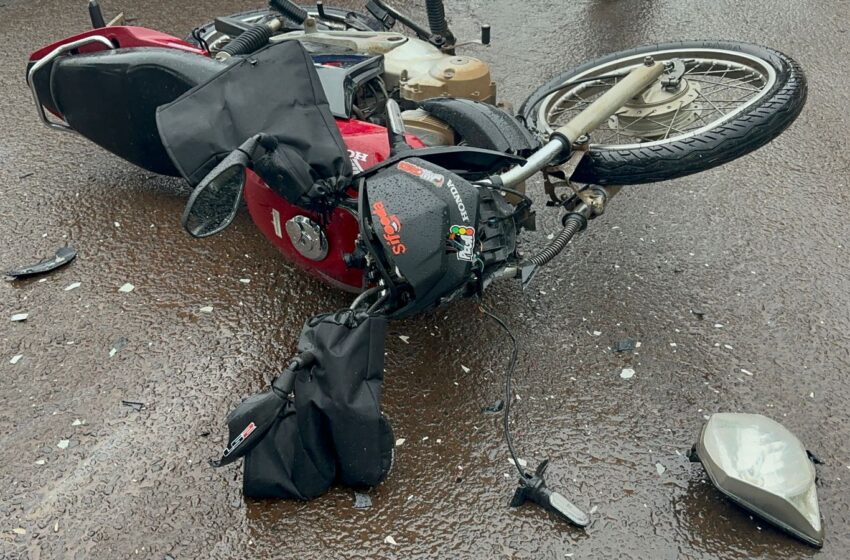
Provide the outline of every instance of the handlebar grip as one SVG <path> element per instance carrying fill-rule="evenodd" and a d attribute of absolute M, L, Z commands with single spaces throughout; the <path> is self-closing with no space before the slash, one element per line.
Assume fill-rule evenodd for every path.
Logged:
<path fill-rule="evenodd" d="M 267 24 L 262 23 L 256 25 L 245 31 L 221 49 L 220 54 L 224 54 L 223 58 L 227 58 L 234 56 L 250 54 L 266 45 L 274 32 Z"/>
<path fill-rule="evenodd" d="M 269 4 L 274 9 L 283 15 L 288 19 L 298 24 L 303 24 L 309 15 L 307 11 L 303 9 L 290 0 L 270 0 Z"/>

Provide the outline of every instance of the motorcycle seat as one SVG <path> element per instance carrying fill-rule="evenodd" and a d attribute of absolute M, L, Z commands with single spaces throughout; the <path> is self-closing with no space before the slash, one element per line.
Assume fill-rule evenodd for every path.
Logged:
<path fill-rule="evenodd" d="M 61 57 L 53 62 L 49 80 L 50 98 L 58 112 L 75 131 L 116 155 L 154 173 L 175 176 L 180 175 L 162 144 L 156 122 L 156 107 L 172 102 L 187 91 L 208 80 L 227 66 L 203 56 L 174 49 L 145 47 L 123 49 Z"/>

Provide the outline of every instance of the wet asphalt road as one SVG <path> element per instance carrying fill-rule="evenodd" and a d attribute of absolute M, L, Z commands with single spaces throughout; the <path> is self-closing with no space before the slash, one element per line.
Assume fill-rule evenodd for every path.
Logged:
<path fill-rule="evenodd" d="M 327 558 L 845 558 L 850 542 L 850 435 L 848 229 L 848 98 L 844 65 L 850 56 L 850 9 L 845 1 L 583 0 L 572 2 L 447 1 L 456 34 L 470 37 L 481 20 L 493 24 L 494 46 L 470 50 L 492 63 L 502 98 L 518 105 L 534 86 L 560 70 L 614 50 L 671 39 L 714 38 L 748 40 L 777 48 L 800 60 L 808 75 L 811 95 L 801 118 L 772 145 L 720 169 L 661 185 L 628 188 L 568 253 L 543 272 L 530 293 L 499 286 L 485 300 L 509 322 L 522 344 L 514 421 L 520 454 L 532 464 L 550 457 L 549 482 L 592 513 L 593 524 L 583 533 L 534 508 L 508 509 L 514 482 L 498 420 L 479 411 L 500 396 L 508 349 L 502 334 L 470 301 L 391 326 L 384 403 L 402 445 L 389 480 L 372 492 L 373 508 L 355 511 L 352 491 L 340 488 L 311 503 L 242 501 L 240 467 L 214 470 L 206 464 L 225 442 L 224 416 L 241 397 L 261 389 L 290 353 L 306 316 L 344 306 L 349 299 L 287 266 L 244 215 L 226 234 L 204 241 L 191 240 L 178 225 L 187 190 L 177 180 L 153 177 L 71 135 L 49 131 L 38 124 L 22 77 L 26 57 L 37 47 L 87 27 L 83 2 L 0 0 L 0 116 L 0 262 L 3 268 L 40 258 L 68 241 L 80 250 L 77 262 L 39 281 L 0 284 L 0 558 L 255 558 L 278 557 Z M 821 457 L 819 497 L 828 537 L 821 552 L 797 543 L 732 506 L 707 484 L 701 469 L 684 458 L 708 412 L 755 411 L 781 420 Z M 109 13 L 122 9 L 143 25 L 180 35 L 204 20 L 256 4 L 217 0 L 213 2 L 103 2 Z M 628 336 L 643 343 L 634 357 L 611 352 L 611 345 Z M 122 399 L 147 403 L 140 413 L 119 404 Z M 129 344 L 110 359 L 110 347 L 122 336 Z M 31 314 L 25 324 L 8 321 L 16 311 Z M 623 366 L 636 370 L 633 379 L 620 379 Z M 136 285 L 131 294 L 117 292 L 126 281 Z M 557 223 L 544 209 L 544 230 Z"/>

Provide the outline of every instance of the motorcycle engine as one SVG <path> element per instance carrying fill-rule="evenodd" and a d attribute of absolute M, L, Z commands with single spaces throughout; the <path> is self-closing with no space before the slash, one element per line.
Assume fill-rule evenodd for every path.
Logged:
<path fill-rule="evenodd" d="M 441 167 L 417 158 L 409 158 L 384 169 L 368 179 L 367 192 L 372 232 L 380 243 L 393 283 L 400 295 L 395 305 L 394 317 L 407 316 L 476 292 L 486 275 L 504 266 L 515 254 L 517 228 L 512 218 L 513 208 L 500 195 L 482 187 L 478 187 Z"/>

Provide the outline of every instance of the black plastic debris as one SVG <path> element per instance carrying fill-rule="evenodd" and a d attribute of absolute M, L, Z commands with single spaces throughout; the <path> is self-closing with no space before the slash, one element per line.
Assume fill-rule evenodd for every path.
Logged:
<path fill-rule="evenodd" d="M 636 347 L 636 341 L 633 339 L 623 339 L 625 340 L 618 341 L 614 347 L 614 352 L 633 352 Z"/>
<path fill-rule="evenodd" d="M 24 278 L 52 271 L 73 261 L 77 254 L 76 250 L 68 245 L 57 250 L 54 256 L 46 258 L 35 264 L 20 267 L 6 272 L 6 275 L 16 278 Z"/>
<path fill-rule="evenodd" d="M 372 506 L 372 502 L 371 497 L 367 494 L 359 493 L 355 493 L 355 500 L 354 509 L 367 509 Z"/>
<path fill-rule="evenodd" d="M 692 309 L 691 312 L 696 318 L 700 320 L 704 319 L 705 313 L 705 311 L 697 309 Z"/>
<path fill-rule="evenodd" d="M 492 404 L 482 409 L 482 412 L 489 414 L 495 414 L 499 413 L 503 410 L 504 406 L 504 402 L 501 398 Z"/>
<path fill-rule="evenodd" d="M 121 403 L 124 407 L 125 406 L 132 408 L 137 412 L 141 411 L 145 407 L 145 403 L 134 401 L 122 400 Z"/>

